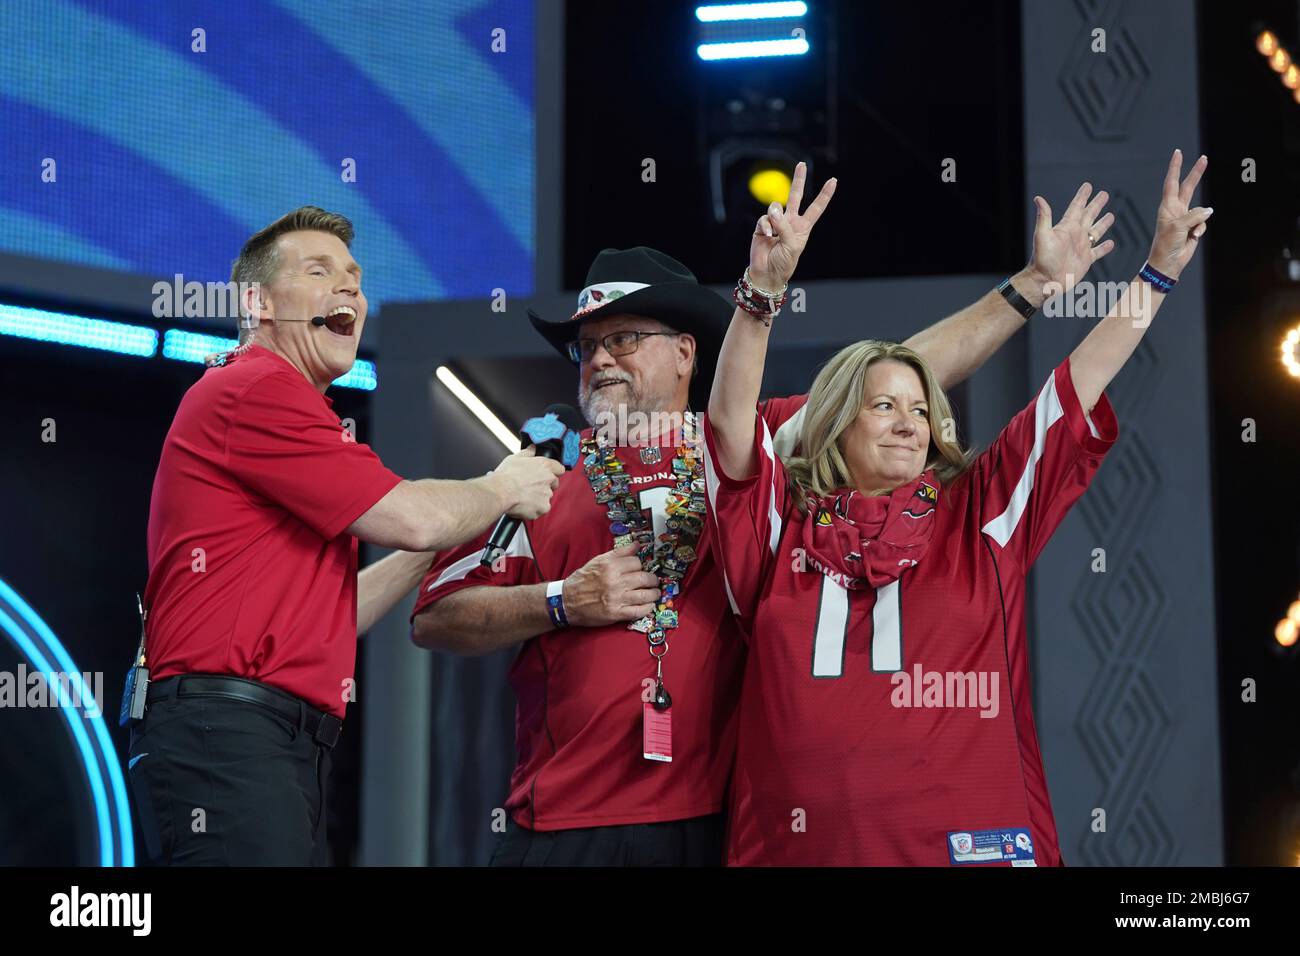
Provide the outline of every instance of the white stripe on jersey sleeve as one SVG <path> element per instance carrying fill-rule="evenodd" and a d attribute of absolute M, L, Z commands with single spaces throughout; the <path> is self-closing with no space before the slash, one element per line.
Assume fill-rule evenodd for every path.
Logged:
<path fill-rule="evenodd" d="M 433 582 L 426 589 L 426 593 L 444 584 L 461 580 L 478 567 L 482 555 L 482 551 L 468 555 L 452 564 Z M 505 557 L 526 558 L 534 558 L 525 523 L 521 525 L 504 553 Z"/>
<path fill-rule="evenodd" d="M 707 506 L 710 514 L 716 515 L 718 481 L 716 475 L 716 469 L 706 441 L 702 445 L 706 484 Z M 733 616 L 740 617 L 740 611 L 734 598 L 727 574 L 725 562 L 719 554 L 717 561 L 722 573 L 724 588 Z M 719 535 L 721 530 L 719 525 Z"/>
<path fill-rule="evenodd" d="M 772 463 L 772 475 L 771 488 L 769 494 L 769 520 L 770 530 L 769 547 L 775 557 L 782 529 L 782 521 L 780 513 L 776 509 L 775 502 L 777 498 L 775 480 L 776 471 L 775 464 L 776 460 L 772 437 L 766 422 L 759 416 L 759 420 L 763 428 L 763 447 L 764 451 Z"/>
<path fill-rule="evenodd" d="M 716 468 L 706 441 L 702 446 L 704 456 L 707 502 L 710 513 L 716 515 L 718 484 Z M 775 507 L 775 473 L 773 469 L 773 477 L 769 497 L 769 522 L 770 528 L 769 547 L 775 557 L 782 526 L 781 516 Z M 763 430 L 762 447 L 769 460 L 775 462 L 771 435 L 767 425 L 760 415 L 756 417 Z M 725 592 L 733 614 L 740 617 L 740 611 L 735 601 L 726 571 L 724 562 L 720 560 Z"/>
<path fill-rule="evenodd" d="M 1064 414 L 1055 385 L 1055 371 L 1052 371 L 1037 398 L 1035 408 L 1035 433 L 1033 447 L 1015 487 L 1006 509 L 981 529 L 988 534 L 1003 548 L 1011 538 L 1026 510 L 1034 485 L 1036 465 L 1044 453 L 1047 432 Z"/>
<path fill-rule="evenodd" d="M 779 426 L 772 443 L 775 452 L 784 459 L 793 455 L 801 431 L 807 405 L 805 404 L 790 418 Z"/>

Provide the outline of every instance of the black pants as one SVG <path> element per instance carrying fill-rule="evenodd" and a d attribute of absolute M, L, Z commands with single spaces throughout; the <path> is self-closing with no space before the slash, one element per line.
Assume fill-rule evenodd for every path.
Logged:
<path fill-rule="evenodd" d="M 670 822 L 585 828 L 551 831 L 535 831 L 519 826 L 510 818 L 489 862 L 491 866 L 719 866 L 723 863 L 723 817 L 719 814 Z"/>
<path fill-rule="evenodd" d="M 149 859 L 154 865 L 241 866 L 296 865 L 329 865 L 325 826 L 325 792 L 329 769 L 329 749 L 317 743 L 302 727 L 257 704 L 211 697 L 176 697 L 174 693 L 150 704 L 143 720 L 132 727 L 128 775 Z"/>

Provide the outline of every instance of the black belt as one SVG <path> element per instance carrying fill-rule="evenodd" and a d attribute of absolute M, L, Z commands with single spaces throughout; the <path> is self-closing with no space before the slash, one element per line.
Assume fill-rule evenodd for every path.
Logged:
<path fill-rule="evenodd" d="M 243 701 L 267 708 L 295 725 L 301 725 L 320 745 L 331 748 L 336 745 L 341 732 L 342 720 L 334 715 L 322 712 L 293 695 L 256 681 L 225 675 L 180 675 L 151 683 L 147 695 L 147 704 L 172 697 L 211 697 Z"/>

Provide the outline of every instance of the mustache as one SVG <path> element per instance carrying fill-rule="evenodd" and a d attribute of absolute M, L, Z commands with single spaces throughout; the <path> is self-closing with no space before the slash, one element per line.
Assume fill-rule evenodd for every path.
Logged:
<path fill-rule="evenodd" d="M 589 393 L 604 385 L 612 383 L 617 383 L 630 384 L 631 380 L 630 377 L 613 375 L 608 375 L 590 380 L 587 386 L 587 392 Z"/>

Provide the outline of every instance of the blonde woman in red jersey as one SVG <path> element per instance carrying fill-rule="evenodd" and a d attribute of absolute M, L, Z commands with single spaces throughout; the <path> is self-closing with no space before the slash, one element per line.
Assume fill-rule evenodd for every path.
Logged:
<path fill-rule="evenodd" d="M 957 444 L 947 398 L 919 354 L 886 342 L 861 342 L 837 354 L 818 375 L 798 420 L 799 456 L 781 460 L 762 418 L 755 415 L 771 323 L 812 228 L 835 193 L 832 179 L 800 214 L 806 168 L 797 167 L 787 210 L 775 204 L 757 225 L 715 378 L 705 428 L 710 531 L 723 565 L 728 597 L 749 641 L 728 825 L 727 859 L 730 864 L 851 865 L 1060 865 L 1061 857 L 1031 710 L 1024 608 L 1025 574 L 1073 503 L 1081 496 L 1119 432 L 1104 389 L 1128 359 L 1196 249 L 1212 209 L 1188 206 L 1206 164 L 1203 156 L 1181 183 L 1181 154 L 1175 151 L 1168 168 L 1148 262 L 1116 303 L 984 453 L 971 459 Z M 1091 227 L 1094 246 L 1106 225 Z M 1065 219 L 1085 213 L 1072 205 Z"/>

